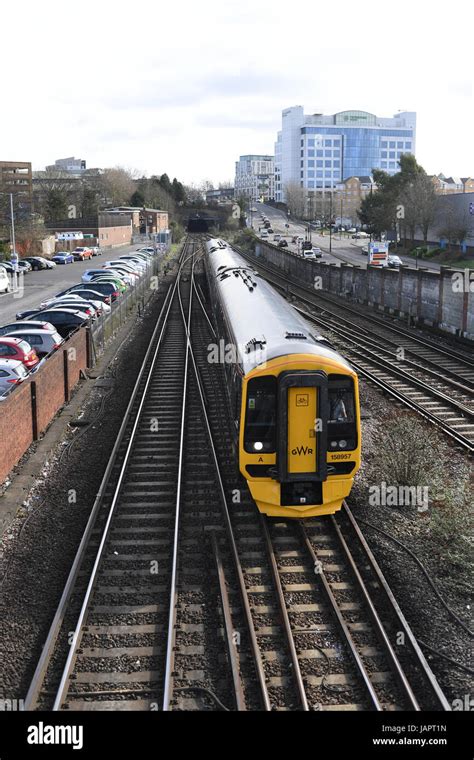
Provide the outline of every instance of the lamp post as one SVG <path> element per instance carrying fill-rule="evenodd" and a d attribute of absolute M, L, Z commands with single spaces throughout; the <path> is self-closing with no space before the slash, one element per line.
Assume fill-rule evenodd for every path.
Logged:
<path fill-rule="evenodd" d="M 329 222 L 329 253 L 332 253 L 332 220 L 333 192 L 331 187 L 330 194 L 330 201 Z"/>

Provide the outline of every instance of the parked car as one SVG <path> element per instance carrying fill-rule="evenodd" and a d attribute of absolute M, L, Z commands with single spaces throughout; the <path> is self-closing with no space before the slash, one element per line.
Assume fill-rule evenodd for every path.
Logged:
<path fill-rule="evenodd" d="M 92 246 L 90 249 L 92 253 L 93 256 L 98 256 L 102 255 L 102 252 L 98 246 Z"/>
<path fill-rule="evenodd" d="M 75 261 L 79 261 L 92 258 L 92 250 L 88 247 L 76 247 L 72 253 Z"/>
<path fill-rule="evenodd" d="M 153 254 L 155 254 L 155 250 L 154 247 L 150 246 L 146 247 L 142 247 L 136 250 L 139 252 L 147 252 Z"/>
<path fill-rule="evenodd" d="M 30 264 L 33 271 L 48 269 L 44 259 L 41 257 L 31 256 L 33 257 L 26 257 L 21 261 L 25 261 Z"/>
<path fill-rule="evenodd" d="M 0 261 L 0 268 L 9 273 L 13 273 L 14 272 L 14 268 L 10 261 Z"/>
<path fill-rule="evenodd" d="M 31 271 L 32 271 L 32 266 L 29 261 L 25 260 L 26 259 L 22 259 L 18 261 L 17 266 L 19 271 L 21 272 L 21 271 L 25 274 Z"/>
<path fill-rule="evenodd" d="M 278 247 L 282 248 L 287 247 L 288 247 L 288 244 L 286 240 L 285 239 L 281 239 L 278 243 Z"/>
<path fill-rule="evenodd" d="M 47 269 L 53 269 L 57 266 L 56 262 L 50 259 L 48 259 L 44 258 L 44 259 L 46 266 Z"/>
<path fill-rule="evenodd" d="M 23 321 L 18 321 L 4 325 L 0 326 L 0 336 L 10 333 L 13 330 L 23 329 L 27 329 L 42 330 L 48 332 L 55 332 L 55 327 L 51 323 L 43 321 L 33 320 L 27 320 Z"/>
<path fill-rule="evenodd" d="M 75 294 L 86 300 L 99 301 L 106 305 L 110 305 L 112 300 L 110 295 L 105 294 L 96 290 L 90 289 L 78 289 L 69 291 L 69 295 L 73 295 Z"/>
<path fill-rule="evenodd" d="M 369 253 L 368 246 L 362 246 L 361 249 L 361 254 L 364 255 L 369 255 L 367 254 Z"/>
<path fill-rule="evenodd" d="M 21 327 L 21 323 L 17 323 L 18 329 L 8 333 L 8 337 L 16 338 L 27 342 L 40 358 L 58 349 L 64 341 L 57 331 L 52 332 L 39 329 L 32 329 Z"/>
<path fill-rule="evenodd" d="M 64 264 L 74 263 L 74 257 L 72 253 L 66 252 L 58 252 L 52 257 L 52 261 L 56 262 L 58 264 Z"/>
<path fill-rule="evenodd" d="M 146 271 L 151 264 L 152 263 L 145 258 L 127 255 L 119 256 L 119 260 L 125 263 L 129 262 L 130 263 L 140 268 L 142 272 Z"/>
<path fill-rule="evenodd" d="M 31 369 L 39 363 L 39 359 L 34 349 L 23 339 L 4 336 L 0 337 L 0 358 L 5 359 L 10 359 L 22 362 L 27 369 Z"/>
<path fill-rule="evenodd" d="M 118 287 L 114 282 L 102 282 L 94 281 L 94 283 L 89 286 L 95 292 L 100 293 L 109 298 L 111 303 L 115 301 L 120 294 Z M 74 286 L 56 295 L 62 295 L 68 292 L 79 292 L 85 288 L 84 284 Z"/>
<path fill-rule="evenodd" d="M 274 235 L 274 241 L 277 242 L 280 240 L 281 240 L 281 234 L 278 234 L 278 233 Z"/>
<path fill-rule="evenodd" d="M 388 258 L 388 267 L 393 268 L 398 268 L 403 265 L 403 261 L 401 259 L 398 255 L 389 255 Z"/>
<path fill-rule="evenodd" d="M 54 325 L 58 333 L 64 338 L 77 329 L 88 324 L 89 318 L 82 312 L 78 310 L 64 307 L 48 309 L 39 312 L 40 316 Z"/>
<path fill-rule="evenodd" d="M 118 259 L 120 260 L 112 260 L 103 264 L 103 269 L 121 269 L 128 273 L 133 274 L 137 276 L 141 276 L 143 270 L 138 266 L 139 265 L 129 261 L 128 262 Z"/>
<path fill-rule="evenodd" d="M 21 383 L 28 376 L 28 372 L 22 362 L 17 360 L 11 359 L 0 358 L 0 401 L 5 400 L 10 391 L 17 385 Z"/>
<path fill-rule="evenodd" d="M 104 270 L 102 269 L 97 268 L 95 269 L 88 269 L 82 274 L 81 279 L 83 283 L 87 283 L 91 281 L 93 279 L 94 275 L 100 275 L 104 274 Z"/>
<path fill-rule="evenodd" d="M 364 239 L 369 238 L 369 234 L 363 231 L 359 231 L 352 235 L 352 239 Z"/>
<path fill-rule="evenodd" d="M 354 227 L 352 227 L 347 230 L 348 233 L 353 234 L 357 233 L 357 229 Z"/>
<path fill-rule="evenodd" d="M 74 294 L 68 294 L 59 298 L 52 299 L 43 306 L 41 306 L 42 309 L 47 308 L 63 308 L 61 307 L 73 308 L 81 311 L 90 317 L 95 317 L 101 310 L 102 304 L 95 305 L 90 301 L 88 301 Z"/>
<path fill-rule="evenodd" d="M 0 266 L 0 292 L 7 293 L 10 289 L 10 276 L 6 269 Z"/>
<path fill-rule="evenodd" d="M 95 275 L 89 284 L 95 288 L 97 283 L 107 283 L 115 285 L 115 290 L 118 290 L 120 294 L 127 290 L 128 286 L 124 281 L 112 272 L 109 274 L 99 275 Z"/>

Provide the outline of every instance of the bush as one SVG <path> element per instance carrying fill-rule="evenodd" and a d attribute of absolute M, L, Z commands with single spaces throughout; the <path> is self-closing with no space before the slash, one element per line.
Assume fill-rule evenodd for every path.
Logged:
<path fill-rule="evenodd" d="M 430 537 L 436 545 L 440 560 L 465 570 L 474 564 L 474 547 L 470 537 L 472 533 L 471 516 L 471 497 L 468 492 L 470 486 L 466 485 L 462 491 L 458 488 L 446 487 L 431 504 L 430 517 Z"/>

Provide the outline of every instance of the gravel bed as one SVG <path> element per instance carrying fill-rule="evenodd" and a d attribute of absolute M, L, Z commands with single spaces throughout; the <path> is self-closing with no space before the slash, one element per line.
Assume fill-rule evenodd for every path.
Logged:
<path fill-rule="evenodd" d="M 4 608 L 8 611 L 0 618 L 0 660 L 2 664 L 2 680 L 0 695 L 5 698 L 22 698 L 26 693 L 79 543 L 126 409 L 139 367 L 148 345 L 160 309 L 165 287 L 148 309 L 144 318 L 137 318 L 136 327 L 121 347 L 103 375 L 115 379 L 114 391 L 106 398 L 102 417 L 98 417 L 98 412 L 108 389 L 92 391 L 83 409 L 83 418 L 94 420 L 88 428 L 79 428 L 76 433 L 70 432 L 51 462 L 46 462 L 42 473 L 28 499 L 27 506 L 21 511 L 4 537 L 6 547 L 0 570 Z M 70 488 L 77 491 L 77 504 L 68 504 Z M 66 452 L 66 443 L 75 439 L 74 445 Z"/>

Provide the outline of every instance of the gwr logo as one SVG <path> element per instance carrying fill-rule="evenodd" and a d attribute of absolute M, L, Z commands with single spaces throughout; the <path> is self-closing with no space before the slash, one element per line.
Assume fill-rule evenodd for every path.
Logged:
<path fill-rule="evenodd" d="M 294 448 L 291 453 L 296 456 L 297 455 L 299 456 L 304 455 L 313 454 L 313 449 L 306 446 L 300 446 Z"/>

